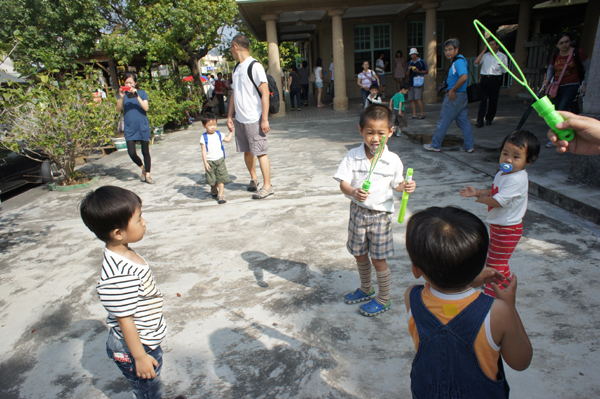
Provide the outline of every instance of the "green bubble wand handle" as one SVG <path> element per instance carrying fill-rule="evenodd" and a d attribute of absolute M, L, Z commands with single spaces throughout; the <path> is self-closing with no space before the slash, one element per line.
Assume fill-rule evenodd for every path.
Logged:
<path fill-rule="evenodd" d="M 560 140 L 571 141 L 574 137 L 574 131 L 570 129 L 563 130 L 555 128 L 557 124 L 565 120 L 556 110 L 550 99 L 546 96 L 540 99 L 527 84 L 525 76 L 510 53 L 500 41 L 479 21 L 476 18 L 473 23 L 477 31 L 486 44 L 492 55 L 497 59 L 499 63 L 513 78 L 517 82 L 526 88 L 536 101 L 531 105 L 536 111 L 545 121 L 548 125 L 556 134 Z M 515 75 L 498 57 L 491 48 L 480 28 L 484 29 L 512 61 L 514 67 L 519 74 L 520 78 Z"/>
<path fill-rule="evenodd" d="M 370 191 L 369 190 L 371 185 L 370 178 L 375 168 L 378 161 L 381 157 L 384 149 L 385 147 L 386 140 L 386 136 L 383 136 L 380 142 L 376 153 L 373 159 L 372 158 L 371 166 L 369 172 L 369 174 L 366 181 L 363 182 L 363 184 L 362 189 L 366 192 Z"/>
<path fill-rule="evenodd" d="M 402 197 L 402 199 L 400 211 L 399 215 L 398 220 L 399 223 L 403 223 L 407 206 L 409 195 L 410 194 L 405 191 L 404 190 Z M 413 173 L 413 169 L 408 167 L 405 182 L 405 184 L 411 181 L 412 181 Z"/>

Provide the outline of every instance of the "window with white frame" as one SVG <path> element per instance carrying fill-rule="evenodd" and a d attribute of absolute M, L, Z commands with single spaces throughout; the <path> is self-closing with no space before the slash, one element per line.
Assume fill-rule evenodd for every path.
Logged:
<path fill-rule="evenodd" d="M 387 64 L 384 71 L 391 72 L 391 24 L 374 24 L 372 25 L 358 25 L 354 27 L 354 54 L 355 74 L 359 74 L 363 69 L 362 65 L 365 61 L 369 61 L 372 70 L 374 70 L 376 61 L 383 53 L 384 57 L 383 59 Z"/>
<path fill-rule="evenodd" d="M 413 47 L 417 49 L 421 58 L 425 58 L 424 49 L 424 35 L 425 21 L 408 21 L 407 30 L 407 38 L 408 50 Z M 445 59 L 444 52 L 444 20 L 439 18 L 436 22 L 436 38 L 437 44 L 436 48 L 437 60 L 437 69 L 439 70 L 443 69 Z"/>

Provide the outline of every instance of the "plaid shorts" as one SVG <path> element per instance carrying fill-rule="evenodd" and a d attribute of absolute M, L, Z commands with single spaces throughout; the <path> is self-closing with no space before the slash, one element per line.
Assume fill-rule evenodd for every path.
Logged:
<path fill-rule="evenodd" d="M 361 207 L 351 201 L 348 234 L 347 249 L 353 256 L 362 256 L 370 253 L 371 258 L 378 259 L 385 259 L 394 255 L 391 213 L 372 210 Z"/>

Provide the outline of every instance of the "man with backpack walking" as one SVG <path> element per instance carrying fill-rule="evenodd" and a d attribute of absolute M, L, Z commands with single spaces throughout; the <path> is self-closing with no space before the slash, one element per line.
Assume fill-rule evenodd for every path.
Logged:
<path fill-rule="evenodd" d="M 466 60 L 463 56 L 459 54 L 459 40 L 453 38 L 446 41 L 444 51 L 445 55 L 451 62 L 447 76 L 445 80 L 445 86 L 448 91 L 444 98 L 436 131 L 433 136 L 431 144 L 424 144 L 423 147 L 429 151 L 440 152 L 443 141 L 448 129 L 454 120 L 462 132 L 464 140 L 461 150 L 467 153 L 474 153 L 474 143 L 473 132 L 469 121 L 467 117 L 468 96 L 466 91 L 468 78 L 468 65 Z"/>
<path fill-rule="evenodd" d="M 256 192 L 252 198 L 261 199 L 274 194 L 270 179 L 270 162 L 267 155 L 268 146 L 267 134 L 270 130 L 268 118 L 271 99 L 267 76 L 262 65 L 249 55 L 249 39 L 242 34 L 238 34 L 231 41 L 231 52 L 233 57 L 238 63 L 235 68 L 233 74 L 232 92 L 230 96 L 227 126 L 231 132 L 235 126 L 236 147 L 238 152 L 244 152 L 245 163 L 251 176 L 251 180 L 248 186 L 248 191 Z M 255 164 L 255 156 L 258 159 L 264 182 L 259 191 Z M 233 120 L 234 111 L 237 118 Z"/>

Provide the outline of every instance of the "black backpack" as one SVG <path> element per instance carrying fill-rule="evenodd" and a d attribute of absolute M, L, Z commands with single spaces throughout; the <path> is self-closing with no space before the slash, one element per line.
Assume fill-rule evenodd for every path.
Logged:
<path fill-rule="evenodd" d="M 270 75 L 266 73 L 269 92 L 269 114 L 275 114 L 279 112 L 280 104 L 279 92 L 278 91 L 275 79 Z M 250 64 L 247 71 L 250 80 L 254 85 L 260 97 L 262 98 L 262 94 L 258 87 L 254 81 L 252 74 L 252 69 L 255 63 L 259 63 L 257 60 L 253 60 Z M 234 73 L 237 68 L 239 64 L 239 61 L 234 68 Z"/>

